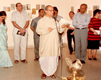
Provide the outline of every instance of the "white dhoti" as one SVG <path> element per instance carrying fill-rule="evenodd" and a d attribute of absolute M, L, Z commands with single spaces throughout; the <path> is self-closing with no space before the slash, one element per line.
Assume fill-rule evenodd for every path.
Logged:
<path fill-rule="evenodd" d="M 58 64 L 58 57 L 56 56 L 51 57 L 53 56 L 49 57 L 41 57 L 39 60 L 40 65 L 42 70 L 47 76 L 51 76 L 52 75 L 56 72 Z"/>

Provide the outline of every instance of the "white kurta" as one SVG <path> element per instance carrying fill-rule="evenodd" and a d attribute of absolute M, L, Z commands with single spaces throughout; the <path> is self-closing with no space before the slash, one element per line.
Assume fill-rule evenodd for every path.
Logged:
<path fill-rule="evenodd" d="M 48 76 L 53 75 L 57 69 L 58 63 L 58 57 L 60 54 L 59 55 L 60 51 L 60 45 L 58 32 L 55 21 L 53 18 L 49 18 L 45 16 L 39 20 L 37 26 L 36 32 L 40 35 L 40 39 L 39 52 L 40 60 L 39 58 L 41 68 L 44 73 Z M 49 26 L 50 27 L 54 29 L 50 32 L 48 30 Z"/>

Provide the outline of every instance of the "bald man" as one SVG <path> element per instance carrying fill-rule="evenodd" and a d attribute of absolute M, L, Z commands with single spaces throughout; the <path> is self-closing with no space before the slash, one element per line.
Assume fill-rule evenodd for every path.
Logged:
<path fill-rule="evenodd" d="M 86 56 L 87 42 L 88 32 L 88 28 L 87 28 L 90 21 L 90 15 L 86 13 L 87 7 L 87 5 L 85 4 L 81 4 L 80 7 L 80 12 L 74 15 L 73 20 L 73 24 L 75 28 L 74 30 L 75 44 L 75 53 L 78 60 L 79 58 L 84 65 L 85 63 Z M 80 54 L 80 46 L 82 51 Z"/>
<path fill-rule="evenodd" d="M 52 18 L 53 14 L 53 7 L 49 5 L 45 7 L 45 11 L 46 15 L 38 21 L 38 23 L 36 31 L 40 36 L 39 52 L 40 59 L 39 60 L 41 68 L 43 72 L 42 76 L 40 77 L 43 79 L 47 78 L 46 77 L 46 76 L 50 76 L 52 78 L 56 78 L 54 74 L 56 72 L 58 64 L 58 57 L 60 54 L 59 55 L 60 51 L 60 45 L 58 32 L 58 28 L 57 27 L 59 26 L 55 25 L 58 23 Z M 63 25 L 62 28 L 64 27 Z"/>

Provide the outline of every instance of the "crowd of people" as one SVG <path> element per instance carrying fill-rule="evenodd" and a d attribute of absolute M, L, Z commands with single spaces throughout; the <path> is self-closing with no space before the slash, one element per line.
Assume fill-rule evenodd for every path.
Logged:
<path fill-rule="evenodd" d="M 34 33 L 35 57 L 34 61 L 39 61 L 40 66 L 42 71 L 43 71 L 41 78 L 45 80 L 46 76 L 50 76 L 52 78 L 56 78 L 54 74 L 56 72 L 58 64 L 58 59 L 60 59 L 61 58 L 60 53 L 60 48 L 62 41 L 63 40 L 60 40 L 62 36 L 61 36 L 63 32 L 61 33 L 60 33 L 62 29 L 67 28 L 68 28 L 67 33 L 67 35 L 68 47 L 71 55 L 72 54 L 74 50 L 75 51 L 76 58 L 82 61 L 80 62 L 84 64 L 85 64 L 86 54 L 87 48 L 88 50 L 88 60 L 97 60 L 96 55 L 99 48 L 101 37 L 101 10 L 97 9 L 93 11 L 93 16 L 91 19 L 90 16 L 86 11 L 87 11 L 87 5 L 85 4 L 81 4 L 76 14 L 72 11 L 69 12 L 69 15 L 70 19 L 68 20 L 68 24 L 59 25 L 59 21 L 64 17 L 58 15 L 58 8 L 50 5 L 48 5 L 44 8 L 46 9 L 41 9 L 37 12 L 39 13 L 38 17 L 34 18 L 31 22 L 30 28 Z M 14 49 L 14 59 L 15 59 L 14 63 L 17 64 L 21 59 L 21 62 L 26 63 L 27 63 L 26 56 L 27 37 L 27 27 L 28 29 L 30 19 L 29 19 L 28 15 L 23 9 L 23 7 L 21 3 L 17 3 L 16 6 L 16 11 L 12 13 L 11 21 L 14 27 L 13 31 Z M 7 35 L 6 30 L 7 28 L 5 20 L 7 15 L 5 11 L 0 11 L 0 67 L 6 67 L 4 68 L 10 67 L 14 66 L 13 65 L 8 53 L 7 48 L 7 40 L 6 42 Z M 21 48 L 21 58 L 20 60 L 19 53 L 19 45 Z M 73 38 L 74 45 L 74 49 L 72 47 L 72 40 Z M 77 60 L 73 61 L 74 62 Z"/>

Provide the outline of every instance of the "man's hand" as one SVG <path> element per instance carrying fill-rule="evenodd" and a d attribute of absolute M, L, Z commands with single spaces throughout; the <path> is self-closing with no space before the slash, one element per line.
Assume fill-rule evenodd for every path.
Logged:
<path fill-rule="evenodd" d="M 65 28 L 67 26 L 64 24 L 60 27 Z"/>
<path fill-rule="evenodd" d="M 48 28 L 48 29 L 50 33 L 53 29 L 51 27 Z"/>
<path fill-rule="evenodd" d="M 26 32 L 26 30 L 22 28 L 21 27 L 20 32 L 21 34 L 25 32 Z"/>
<path fill-rule="evenodd" d="M 73 35 L 74 35 L 74 31 L 70 34 Z"/>
<path fill-rule="evenodd" d="M 67 24 L 66 26 L 68 29 L 69 25 L 69 24 Z"/>
<path fill-rule="evenodd" d="M 84 25 L 81 26 L 84 27 Z"/>

